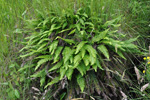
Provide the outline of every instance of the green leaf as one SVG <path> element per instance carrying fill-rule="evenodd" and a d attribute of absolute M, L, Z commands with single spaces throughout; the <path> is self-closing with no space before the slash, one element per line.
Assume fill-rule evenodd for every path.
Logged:
<path fill-rule="evenodd" d="M 59 46 L 56 50 L 55 52 L 54 59 L 54 63 L 55 63 L 60 59 L 58 59 L 61 52 L 63 48 L 64 47 Z"/>
<path fill-rule="evenodd" d="M 20 94 L 18 90 L 16 89 L 13 91 L 15 92 L 15 96 L 19 99 L 20 98 Z"/>
<path fill-rule="evenodd" d="M 98 59 L 96 59 L 96 65 L 102 70 L 103 70 L 102 65 L 101 67 L 100 63 Z"/>
<path fill-rule="evenodd" d="M 70 63 L 74 63 L 73 62 L 74 59 L 72 55 L 70 58 Z"/>
<path fill-rule="evenodd" d="M 85 81 L 84 77 L 80 74 L 78 74 L 77 77 L 77 82 L 81 90 L 81 92 L 83 92 L 85 87 Z"/>
<path fill-rule="evenodd" d="M 84 20 L 80 18 L 79 21 L 82 25 L 85 25 L 84 21 L 82 21 Z"/>
<path fill-rule="evenodd" d="M 34 59 L 48 59 L 46 58 L 50 59 L 53 57 L 50 55 L 40 55 L 42 56 L 38 56 Z"/>
<path fill-rule="evenodd" d="M 70 68 L 69 68 L 66 73 L 66 75 L 69 81 L 70 80 L 71 80 L 74 69 Z"/>
<path fill-rule="evenodd" d="M 91 26 L 91 28 L 94 28 L 94 24 L 90 22 L 86 22 L 84 23 Z"/>
<path fill-rule="evenodd" d="M 70 30 L 70 28 L 62 30 L 59 32 L 57 33 L 62 33 Z"/>
<path fill-rule="evenodd" d="M 64 68 L 60 68 L 60 80 L 63 78 L 66 73 L 67 70 Z"/>
<path fill-rule="evenodd" d="M 44 76 L 40 78 L 40 86 L 43 86 L 45 82 L 45 78 L 47 77 Z"/>
<path fill-rule="evenodd" d="M 96 58 L 96 54 L 97 54 L 96 50 L 90 45 L 86 45 L 84 46 L 85 48 L 89 53 L 90 54 L 95 58 Z"/>
<path fill-rule="evenodd" d="M 77 46 L 75 54 L 77 54 L 81 49 L 84 45 L 84 44 L 88 42 L 86 41 L 81 41 Z"/>
<path fill-rule="evenodd" d="M 33 77 L 43 77 L 41 76 L 46 75 L 45 69 L 44 69 L 30 76 Z"/>
<path fill-rule="evenodd" d="M 99 35 L 95 35 L 92 39 L 93 44 L 94 42 L 98 42 L 103 39 L 104 39 L 109 30 L 110 29 L 106 29 L 106 30 L 102 32 L 101 31 Z"/>
<path fill-rule="evenodd" d="M 87 71 L 86 65 L 85 67 L 84 63 L 81 63 L 76 67 L 83 77 L 84 74 L 86 74 L 86 69 Z"/>
<path fill-rule="evenodd" d="M 83 60 L 85 64 L 85 66 L 88 66 L 90 62 L 90 58 L 89 60 L 90 57 L 87 55 L 85 55 L 83 59 Z"/>
<path fill-rule="evenodd" d="M 45 39 L 41 39 L 37 44 L 40 44 L 46 41 L 47 41 L 47 42 L 51 40 L 48 38 L 43 38 Z"/>
<path fill-rule="evenodd" d="M 86 52 L 85 48 L 81 48 L 81 57 L 83 58 L 84 57 Z"/>
<path fill-rule="evenodd" d="M 21 58 L 27 57 L 33 55 L 35 55 L 33 54 L 37 52 L 35 51 L 31 52 L 30 52 L 24 55 L 20 55 Z"/>
<path fill-rule="evenodd" d="M 29 68 L 31 68 L 35 65 L 31 64 L 33 65 L 25 65 L 18 70 L 20 72 L 21 72 L 26 69 Z"/>
<path fill-rule="evenodd" d="M 91 65 L 94 65 L 96 62 L 96 58 L 91 55 L 90 56 Z"/>
<path fill-rule="evenodd" d="M 59 81 L 60 77 L 55 77 L 52 81 L 47 84 L 44 88 L 47 88 L 49 86 L 59 82 L 60 80 Z"/>
<path fill-rule="evenodd" d="M 35 70 L 37 70 L 40 66 L 48 61 L 49 61 L 53 58 L 50 57 L 52 56 L 45 58 L 38 61 L 37 66 L 36 65 Z"/>
<path fill-rule="evenodd" d="M 121 16 L 118 17 L 112 20 L 108 21 L 106 21 L 106 23 L 102 26 L 107 27 L 113 25 L 114 25 L 114 24 L 116 21 L 121 19 Z"/>
<path fill-rule="evenodd" d="M 75 33 L 76 29 L 75 29 L 71 31 L 68 35 L 71 35 Z"/>
<path fill-rule="evenodd" d="M 87 18 L 88 18 L 88 15 L 85 13 L 83 13 L 83 16 Z"/>
<path fill-rule="evenodd" d="M 121 57 L 126 60 L 126 59 L 122 53 L 122 52 L 118 50 L 116 53 Z"/>
<path fill-rule="evenodd" d="M 66 22 L 62 25 L 62 29 L 64 29 L 67 25 L 69 23 Z"/>
<path fill-rule="evenodd" d="M 131 49 L 136 49 L 137 47 L 137 46 L 131 43 L 126 44 L 128 43 L 123 43 L 125 44 L 121 46 L 124 48 Z"/>
<path fill-rule="evenodd" d="M 123 41 L 126 43 L 131 43 L 135 41 L 140 37 L 138 36 L 139 37 L 128 39 L 130 40 Z"/>
<path fill-rule="evenodd" d="M 97 65 L 94 64 L 92 67 L 95 71 L 96 73 L 97 71 Z"/>
<path fill-rule="evenodd" d="M 59 36 L 57 36 L 56 39 L 61 39 L 66 42 L 70 44 L 70 45 L 75 44 L 75 41 L 71 39 L 65 39 Z"/>
<path fill-rule="evenodd" d="M 62 93 L 60 96 L 60 100 L 64 100 L 64 98 L 66 94 L 66 92 Z"/>
<path fill-rule="evenodd" d="M 60 61 L 55 65 L 51 68 L 50 68 L 48 72 L 50 72 L 57 69 L 61 67 L 62 63 L 62 60 Z"/>
<path fill-rule="evenodd" d="M 40 44 L 39 45 L 40 47 L 36 50 L 38 51 L 44 48 L 47 44 L 47 41 L 46 43 Z"/>
<path fill-rule="evenodd" d="M 56 24 L 52 24 L 50 29 L 51 33 L 55 28 Z"/>
<path fill-rule="evenodd" d="M 49 48 L 49 50 L 51 53 L 51 55 L 54 54 L 55 49 L 56 49 L 58 44 L 58 40 L 56 40 L 52 42 Z"/>
<path fill-rule="evenodd" d="M 74 57 L 74 64 L 77 63 L 79 63 L 81 60 L 81 53 L 80 53 Z"/>
<path fill-rule="evenodd" d="M 101 51 L 106 58 L 109 59 L 109 54 L 107 48 L 103 45 L 99 45 L 97 48 Z"/>
<path fill-rule="evenodd" d="M 68 61 L 74 52 L 74 49 L 71 50 L 70 47 L 65 47 L 62 53 L 64 62 L 65 63 Z"/>
<path fill-rule="evenodd" d="M 52 24 L 50 30 L 51 33 L 53 30 L 57 30 L 57 29 L 61 28 L 61 26 L 57 26 L 57 24 Z"/>
<path fill-rule="evenodd" d="M 76 27 L 79 32 L 81 27 L 80 25 L 81 24 L 76 24 Z"/>

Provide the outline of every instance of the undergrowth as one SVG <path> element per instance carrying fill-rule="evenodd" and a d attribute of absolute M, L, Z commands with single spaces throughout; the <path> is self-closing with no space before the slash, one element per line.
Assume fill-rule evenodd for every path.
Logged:
<path fill-rule="evenodd" d="M 79 8 L 76 12 L 71 12 L 63 10 L 63 14 L 58 17 L 53 12 L 53 15 L 47 17 L 43 16 L 42 12 L 38 11 L 39 15 L 39 19 L 28 20 L 26 28 L 32 29 L 33 30 L 30 36 L 26 37 L 27 41 L 25 47 L 20 50 L 21 52 L 26 53 L 20 57 L 30 57 L 28 59 L 33 60 L 33 66 L 22 67 L 19 71 L 24 74 L 24 70 L 30 68 L 34 74 L 30 76 L 41 81 L 39 86 L 45 89 L 54 87 L 57 88 L 52 95 L 55 99 L 61 99 L 57 97 L 58 93 L 66 89 L 64 98 L 68 99 L 72 99 L 76 95 L 66 91 L 70 91 L 68 88 L 73 84 L 70 83 L 77 84 L 80 88 L 79 93 L 86 92 L 85 88 L 92 89 L 86 85 L 92 85 L 86 79 L 90 78 L 90 79 L 94 78 L 95 83 L 94 86 L 96 91 L 98 95 L 103 95 L 102 98 L 107 99 L 111 97 L 105 92 L 104 87 L 100 88 L 98 85 L 100 81 L 97 80 L 98 77 L 95 75 L 98 69 L 101 73 L 105 74 L 106 73 L 102 70 L 111 71 L 106 65 L 104 59 L 110 60 L 114 59 L 109 57 L 111 50 L 111 57 L 115 54 L 124 59 L 126 59 L 123 54 L 124 52 L 129 53 L 139 53 L 138 48 L 132 43 L 138 39 L 134 38 L 126 40 L 118 40 L 124 37 L 124 34 L 118 32 L 117 28 L 121 25 L 116 23 L 121 19 L 121 17 L 108 21 L 104 21 L 98 16 L 93 16 L 91 8 L 88 6 L 84 8 Z M 91 91 L 89 94 L 94 95 Z M 86 74 L 90 72 L 94 74 Z M 120 97 L 117 94 L 116 97 Z M 84 77 L 88 75 L 87 78 Z M 105 78 L 101 77 L 103 79 Z M 105 83 L 100 83 L 103 84 Z"/>
<path fill-rule="evenodd" d="M 40 98 L 42 96 L 48 99 L 54 97 L 60 93 L 61 94 L 60 99 L 61 99 L 70 93 L 70 95 L 73 94 L 74 90 L 73 88 L 77 87 L 76 91 L 80 91 L 78 85 L 81 87 L 78 81 L 80 78 L 84 80 L 83 85 L 81 89 L 84 91 L 91 91 L 93 92 L 81 93 L 77 92 L 76 97 L 84 97 L 84 95 L 90 98 L 93 96 L 98 99 L 94 91 L 96 90 L 98 95 L 102 89 L 98 86 L 105 87 L 107 82 L 98 76 L 102 75 L 113 79 L 110 83 L 113 81 L 113 85 L 115 80 L 115 84 L 120 84 L 116 86 L 121 87 L 127 92 L 126 88 L 122 87 L 123 84 L 117 81 L 123 81 L 121 74 L 129 74 L 125 77 L 130 80 L 127 76 L 132 76 L 133 82 L 138 80 L 134 80 L 134 75 L 132 75 L 133 71 L 129 72 L 127 66 L 132 69 L 134 68 L 128 65 L 136 64 L 130 62 L 126 63 L 123 59 L 128 56 L 127 60 L 131 59 L 136 60 L 140 58 L 130 56 L 126 53 L 120 54 L 122 53 L 116 54 L 120 51 L 124 52 L 123 44 L 118 41 L 124 41 L 125 37 L 130 38 L 135 38 L 136 42 L 135 42 L 142 51 L 144 51 L 148 48 L 149 40 L 149 14 L 150 5 L 149 7 L 150 0 L 108 0 L 107 1 L 103 0 L 75 0 L 77 1 L 71 0 L 68 1 L 64 0 L 34 0 L 30 1 L 28 0 L 24 0 L 8 1 L 0 0 L 0 12 L 1 10 L 0 19 L 0 34 L 0 72 L 1 70 L 0 79 L 0 99 L 14 99 L 16 98 L 29 99 L 31 95 L 32 97 L 37 89 L 35 88 L 37 84 L 39 84 L 38 88 L 44 93 L 44 86 L 47 85 L 45 89 L 45 93 L 52 95 L 40 94 L 39 90 L 38 92 Z M 65 35 L 55 35 L 41 42 L 44 46 L 40 48 L 42 49 L 45 45 L 46 52 L 39 52 L 33 53 L 37 56 L 48 54 L 55 57 L 55 64 L 53 57 L 50 61 L 49 59 L 42 68 L 39 63 L 35 64 L 43 58 L 34 59 L 34 55 L 28 59 L 19 59 L 19 49 L 23 46 L 25 41 L 24 37 L 29 36 L 34 32 L 35 37 L 38 33 L 42 34 L 43 32 L 50 31 L 52 24 L 56 24 L 55 22 L 47 23 L 52 20 L 50 19 L 56 17 L 57 21 L 56 22 L 61 24 L 65 24 L 64 20 L 61 21 L 58 17 L 67 19 L 72 19 L 76 21 L 80 19 L 75 26 L 67 26 L 63 29 L 61 25 L 60 28 L 53 30 L 56 33 L 67 28 L 69 30 L 64 31 Z M 49 77 L 53 78 L 57 76 L 63 77 L 63 74 L 59 74 L 62 67 L 57 68 L 56 76 L 53 72 L 56 67 L 53 69 L 44 69 L 45 66 L 53 66 L 61 60 L 64 67 L 64 59 L 65 51 L 63 54 L 63 50 L 69 50 L 74 54 L 71 54 L 72 58 L 78 58 L 75 56 L 81 56 L 78 62 L 83 63 L 78 65 L 88 66 L 88 69 L 80 69 L 69 67 L 65 68 L 65 71 L 71 70 L 72 74 L 68 75 L 64 78 L 62 78 L 65 82 L 60 81 L 60 78 L 57 80 L 60 87 L 54 86 L 52 91 L 46 92 L 46 90 L 50 90 L 51 80 Z M 105 35 L 106 39 L 102 39 L 100 44 L 98 41 L 92 41 L 92 38 L 100 32 L 107 30 L 109 28 L 108 32 L 111 32 L 117 30 L 118 34 L 113 35 L 114 33 L 109 34 Z M 82 49 L 88 46 L 92 47 L 96 53 L 90 53 L 89 49 L 85 50 L 86 56 L 94 55 L 94 59 L 98 59 L 101 64 L 97 66 L 97 61 L 86 60 L 81 53 Z M 38 29 L 34 29 L 37 25 L 30 28 L 27 32 L 25 27 L 23 30 L 24 24 L 23 20 L 27 20 L 28 19 L 36 19 L 34 22 L 40 23 Z M 140 86 L 135 82 L 133 90 L 131 94 L 128 94 L 128 98 L 135 98 L 133 94 L 137 94 L 136 97 L 144 96 L 141 98 L 146 98 L 146 96 L 139 92 L 140 89 L 144 83 Z M 55 49 L 49 49 L 48 45 L 42 43 L 50 43 L 55 40 L 59 47 Z M 44 75 L 39 78 L 35 78 L 36 74 L 35 73 L 31 79 L 30 75 L 36 72 L 40 72 L 39 68 L 43 69 L 43 71 Z M 50 53 L 58 49 L 63 48 L 60 53 L 63 57 L 56 57 L 55 53 Z M 113 21 L 116 23 L 108 25 L 110 27 L 101 27 L 109 20 Z M 85 5 L 89 5 L 90 9 L 90 14 L 84 9 L 77 11 L 78 9 L 87 6 Z M 60 41 L 61 41 L 71 49 L 65 49 Z M 106 88 L 104 93 L 101 93 L 103 98 L 106 94 L 106 91 L 110 91 L 110 87 L 108 90 Z M 65 42 L 65 39 L 72 39 L 76 42 Z M 70 59 L 68 65 L 74 66 L 74 60 L 70 61 Z M 30 81 L 36 81 L 41 78 L 41 82 L 36 84 Z M 122 25 L 118 28 L 114 28 L 117 22 Z M 106 43 L 112 41 L 114 41 L 117 46 L 112 44 Z M 61 90 L 62 88 L 61 82 L 66 86 L 63 89 L 63 93 Z M 116 89 L 118 94 L 120 93 L 118 88 L 113 88 L 112 90 Z M 124 49 L 131 53 L 134 50 Z M 96 80 L 93 85 L 87 85 Z M 70 21 L 69 21 L 68 25 L 75 23 Z M 91 33 L 90 35 L 86 37 L 86 33 Z M 83 12 L 88 15 L 88 17 L 84 16 Z M 90 21 L 92 24 L 84 24 Z M 100 30 L 97 30 L 100 22 Z M 79 74 L 77 78 L 72 76 Z M 79 16 L 79 19 L 75 17 L 71 17 L 77 15 L 75 16 Z M 109 69 L 106 72 L 106 65 Z M 76 80 L 74 83 L 69 80 Z M 67 35 L 71 32 L 73 33 L 69 36 Z M 136 36 L 139 36 L 138 40 L 136 40 Z M 107 40 L 103 44 L 102 40 Z M 37 66 L 37 70 L 34 70 L 35 66 Z M 148 96 L 148 91 L 144 91 Z M 69 15 L 71 18 L 64 17 Z M 71 86 L 76 83 L 75 87 Z M 92 77 L 90 81 L 88 77 Z M 57 26 L 53 25 L 54 29 Z M 81 37 L 78 35 L 82 33 Z M 37 39 L 35 43 L 40 40 Z M 103 48 L 104 50 L 98 48 L 99 44 L 99 48 Z M 35 51 L 38 50 L 33 47 Z M 121 57 L 117 58 L 119 54 Z M 102 81 L 97 80 L 98 79 L 102 79 Z M 79 13 L 76 12 L 81 12 L 81 16 Z M 43 33 L 48 35 L 49 33 Z M 111 39 L 107 39 L 108 36 Z M 55 94 L 54 91 L 58 91 Z M 89 86 L 91 89 L 88 90 Z M 94 30 L 92 25 L 94 25 Z M 123 34 L 119 36 L 122 32 Z M 138 61 L 141 63 L 143 61 Z M 111 76 L 112 72 L 114 74 Z M 106 84 L 101 84 L 103 82 Z M 113 86 L 109 84 L 112 88 Z M 47 53 L 50 50 L 51 52 Z M 125 57 L 122 55 L 125 54 Z M 45 73 L 44 70 L 47 70 Z M 39 17 L 39 13 L 41 14 Z M 58 36 L 56 40 L 56 36 Z M 28 45 L 32 42 L 32 40 Z M 113 65 L 114 67 L 110 67 Z M 107 73 L 111 73 L 110 75 Z M 107 93 L 111 95 L 111 93 Z M 79 50 L 78 52 L 77 47 Z M 69 81 L 67 79 L 68 77 Z"/>

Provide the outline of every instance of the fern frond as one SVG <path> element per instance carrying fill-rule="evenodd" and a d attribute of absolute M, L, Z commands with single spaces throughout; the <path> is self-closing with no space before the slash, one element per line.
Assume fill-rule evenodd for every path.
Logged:
<path fill-rule="evenodd" d="M 36 71 L 40 66 L 40 65 L 44 64 L 48 61 L 52 60 L 52 57 L 50 55 L 49 57 L 45 56 L 46 57 L 38 61 L 37 66 L 35 68 Z"/>
<path fill-rule="evenodd" d="M 109 58 L 109 54 L 107 49 L 104 45 L 100 45 L 96 48 L 98 48 L 98 51 L 99 49 L 108 60 Z"/>
<path fill-rule="evenodd" d="M 84 46 L 85 48 L 89 53 L 91 55 L 95 58 L 96 58 L 96 54 L 97 54 L 96 50 L 90 45 L 87 44 Z"/>
<path fill-rule="evenodd" d="M 80 74 L 78 74 L 77 77 L 77 82 L 81 90 L 81 92 L 83 92 L 85 87 L 85 81 L 84 77 Z"/>
<path fill-rule="evenodd" d="M 86 41 L 81 41 L 77 46 L 75 54 L 77 54 L 81 49 L 84 45 L 84 44 L 88 42 Z"/>
<path fill-rule="evenodd" d="M 74 52 L 76 50 L 69 48 L 71 47 L 65 47 L 62 53 L 64 62 L 65 63 L 69 60 L 71 56 Z"/>

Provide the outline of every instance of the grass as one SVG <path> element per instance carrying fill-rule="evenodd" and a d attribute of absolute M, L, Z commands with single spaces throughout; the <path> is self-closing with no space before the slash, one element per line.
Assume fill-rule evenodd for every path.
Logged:
<path fill-rule="evenodd" d="M 88 4 L 87 1 L 93 1 L 90 6 L 92 7 L 93 12 L 93 16 L 98 15 L 105 20 L 107 20 L 115 18 L 119 16 L 123 16 L 121 22 L 122 26 L 120 31 L 123 32 L 130 37 L 135 37 L 139 34 L 141 36 L 138 44 L 141 48 L 147 49 L 150 42 L 149 41 L 149 37 L 148 35 L 150 31 L 149 25 L 150 15 L 149 11 L 150 9 L 150 0 L 141 0 L 139 3 L 138 0 L 85 0 L 77 0 L 77 2 L 75 2 L 75 0 L 24 0 L 0 0 L 0 13 L 1 11 L 0 18 L 0 70 L 0 83 L 2 83 L 10 81 L 12 78 L 10 74 L 12 70 L 9 67 L 11 64 L 18 63 L 18 66 L 21 66 L 21 60 L 18 60 L 19 50 L 22 46 L 21 41 L 24 41 L 24 37 L 25 35 L 18 31 L 24 26 L 24 24 L 23 20 L 35 18 L 38 16 L 36 12 L 36 10 L 38 10 L 45 13 L 46 16 L 47 12 L 50 17 L 50 12 L 57 12 L 58 16 L 61 16 L 63 10 L 68 10 L 74 11 L 79 8 L 83 6 Z M 0 84 L 0 99 L 7 99 L 7 93 L 4 91 L 9 87 L 6 85 L 2 85 Z M 22 93 L 25 100 L 25 90 L 24 92 Z M 73 6 L 75 5 L 76 7 Z M 17 71 L 17 66 L 16 69 Z"/>

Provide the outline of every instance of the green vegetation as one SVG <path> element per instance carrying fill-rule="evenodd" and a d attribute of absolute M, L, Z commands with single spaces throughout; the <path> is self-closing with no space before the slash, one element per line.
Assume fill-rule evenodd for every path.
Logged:
<path fill-rule="evenodd" d="M 106 100 L 127 98 L 132 100 L 141 99 L 146 100 L 150 98 L 149 93 L 149 57 L 145 63 L 143 60 L 143 56 L 148 56 L 149 35 L 150 29 L 149 27 L 150 23 L 150 1 L 148 0 L 80 0 L 33 0 L 31 1 L 27 0 L 3 1 L 5 0 L 0 0 L 0 12 L 1 10 L 0 19 L 0 62 L 0 72 L 1 70 L 0 79 L 0 99 L 21 99 L 25 100 L 29 99 L 41 99 L 43 98 L 52 100 L 57 98 L 57 99 L 61 100 L 77 98 L 84 98 L 88 100 L 94 100 L 93 98 L 100 100 L 104 99 Z"/>

